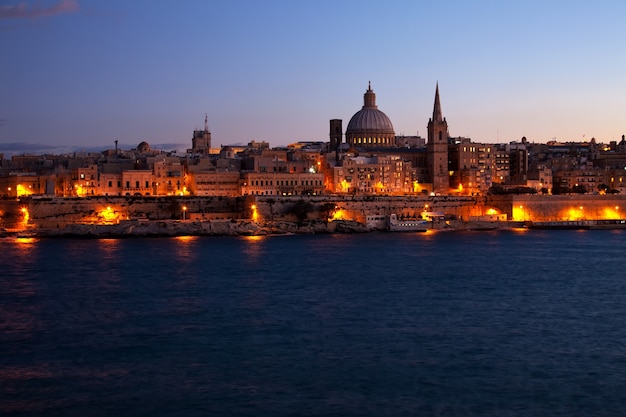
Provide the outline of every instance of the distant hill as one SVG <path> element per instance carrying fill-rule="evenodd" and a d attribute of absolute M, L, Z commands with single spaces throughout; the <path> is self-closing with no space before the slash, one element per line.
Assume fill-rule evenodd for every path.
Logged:
<path fill-rule="evenodd" d="M 0 143 L 0 153 L 3 153 L 5 157 L 9 157 L 13 155 L 32 154 L 63 154 L 77 152 L 101 152 L 108 149 L 114 149 L 114 147 L 109 145 L 95 146 L 50 145 L 43 144 L 13 142 L 15 143 Z M 166 151 L 184 151 L 190 146 L 179 143 L 166 143 L 164 144 L 150 144 L 152 149 Z M 128 150 L 136 148 L 137 144 L 118 144 L 118 149 L 123 150 Z"/>

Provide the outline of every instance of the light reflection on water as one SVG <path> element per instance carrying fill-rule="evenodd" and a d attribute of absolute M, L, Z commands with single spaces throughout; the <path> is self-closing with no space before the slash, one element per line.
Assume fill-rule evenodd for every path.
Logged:
<path fill-rule="evenodd" d="M 357 416 L 404 415 L 570 415 L 620 416 L 626 406 L 623 318 L 626 314 L 626 268 L 621 260 L 626 241 L 625 231 L 508 232 L 482 232 L 219 238 L 185 238 L 0 241 L 0 258 L 4 269 L 0 281 L 0 414 L 31 415 L 212 415 L 281 416 L 299 414 Z"/>

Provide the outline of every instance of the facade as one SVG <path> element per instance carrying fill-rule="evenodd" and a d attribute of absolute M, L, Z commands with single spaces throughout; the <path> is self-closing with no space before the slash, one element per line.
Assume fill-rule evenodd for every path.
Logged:
<path fill-rule="evenodd" d="M 346 158 L 341 166 L 334 167 L 329 173 L 333 179 L 326 182 L 331 188 L 331 192 L 338 193 L 393 194 L 398 195 L 411 194 L 417 192 L 416 170 L 412 167 L 412 163 L 397 156 L 382 156 L 364 157 L 358 156 L 356 157 Z"/>
<path fill-rule="evenodd" d="M 189 173 L 189 180 L 188 184 L 190 193 L 196 196 L 237 196 L 241 195 L 240 175 L 238 171 L 234 172 L 222 171 L 201 171 Z"/>
<path fill-rule="evenodd" d="M 307 172 L 303 173 L 275 172 L 248 172 L 243 174 L 243 178 L 241 188 L 241 195 L 248 195 L 281 196 L 302 195 L 319 195 L 323 194 L 324 188 L 324 174 Z"/>
<path fill-rule="evenodd" d="M 492 144 L 473 143 L 469 138 L 456 138 L 450 140 L 449 151 L 450 188 L 462 194 L 472 195 L 486 193 L 492 185 L 495 168 L 494 148 Z"/>

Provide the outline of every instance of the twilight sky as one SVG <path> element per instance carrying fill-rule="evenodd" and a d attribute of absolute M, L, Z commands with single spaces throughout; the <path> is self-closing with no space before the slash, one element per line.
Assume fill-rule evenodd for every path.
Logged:
<path fill-rule="evenodd" d="M 442 109 L 452 136 L 466 136 L 477 142 L 507 142 L 525 137 L 535 142 L 597 139 L 602 142 L 620 139 L 626 132 L 626 0 L 425 1 L 405 0 L 376 1 L 362 0 L 208 0 L 161 1 L 139 0 L 0 0 L 0 143 L 114 147 L 113 140 L 134 146 L 144 140 L 152 144 L 181 144 L 180 149 L 191 146 L 192 130 L 203 127 L 206 112 L 214 146 L 265 140 L 275 147 L 298 141 L 328 141 L 329 118 L 343 119 L 343 128 L 363 104 L 363 95 L 370 80 L 380 109 L 390 117 L 397 134 L 426 136 L 426 124 L 432 113 L 435 85 L 439 81 Z"/>

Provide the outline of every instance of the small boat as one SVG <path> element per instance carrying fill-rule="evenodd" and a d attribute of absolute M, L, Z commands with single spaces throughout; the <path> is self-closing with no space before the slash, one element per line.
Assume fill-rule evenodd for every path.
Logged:
<path fill-rule="evenodd" d="M 426 221 L 421 219 L 417 220 L 399 220 L 396 214 L 390 214 L 389 219 L 388 230 L 395 232 L 413 232 L 411 231 L 423 232 L 427 231 L 429 223 Z"/>

